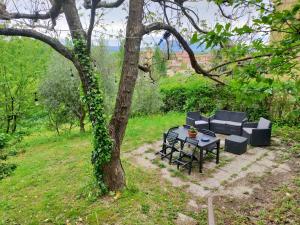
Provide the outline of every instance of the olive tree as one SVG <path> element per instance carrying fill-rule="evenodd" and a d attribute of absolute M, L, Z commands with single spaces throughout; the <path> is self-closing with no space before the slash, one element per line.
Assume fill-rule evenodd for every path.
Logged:
<path fill-rule="evenodd" d="M 50 124 L 54 127 L 59 135 L 59 127 L 64 124 L 69 123 L 71 127 L 76 120 L 80 127 L 80 131 L 83 132 L 85 131 L 85 120 L 86 112 L 84 104 L 81 97 L 80 82 L 79 78 L 75 71 L 76 71 L 72 64 L 57 54 L 53 54 L 49 63 L 47 71 L 40 85 L 39 90 L 39 94 L 42 98 L 41 99 L 48 113 Z"/>

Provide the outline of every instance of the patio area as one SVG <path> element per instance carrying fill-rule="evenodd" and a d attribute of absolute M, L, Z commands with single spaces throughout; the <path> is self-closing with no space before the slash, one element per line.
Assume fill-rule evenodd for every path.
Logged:
<path fill-rule="evenodd" d="M 266 174 L 281 173 L 289 172 L 291 169 L 289 165 L 281 160 L 282 155 L 286 148 L 282 142 L 278 139 L 272 138 L 272 145 L 267 147 L 256 147 L 248 146 L 247 152 L 241 155 L 237 155 L 224 151 L 224 144 L 226 135 L 217 134 L 217 137 L 221 139 L 220 163 L 216 164 L 214 158 L 205 160 L 203 166 L 203 173 L 199 173 L 197 166 L 193 166 L 190 176 L 185 168 L 181 168 L 178 170 L 175 164 L 169 165 L 168 160 L 161 160 L 159 155 L 156 155 L 157 150 L 161 148 L 162 140 L 152 144 L 145 145 L 125 155 L 133 164 L 146 170 L 156 170 L 161 177 L 169 182 L 174 186 L 178 187 L 182 187 L 193 196 L 198 197 L 205 197 L 213 195 L 232 195 L 238 197 L 246 197 L 250 195 L 255 188 L 260 188 L 255 184 L 249 185 L 246 178 L 253 174 L 257 177 L 261 177 Z M 239 180 L 243 180 L 243 182 L 235 182 Z"/>
<path fill-rule="evenodd" d="M 167 159 L 161 160 L 160 156 L 155 153 L 162 147 L 162 141 L 158 141 L 154 143 L 145 145 L 123 156 L 134 166 L 145 171 L 145 173 L 150 171 L 155 173 L 161 178 L 161 182 L 166 182 L 189 195 L 190 199 L 187 203 L 186 210 L 192 213 L 206 213 L 213 210 L 217 212 L 214 220 L 225 220 L 227 224 L 231 224 L 237 214 L 246 213 L 252 215 L 251 220 L 255 222 L 260 212 L 260 204 L 264 209 L 267 204 L 272 209 L 274 191 L 280 186 L 294 179 L 295 174 L 299 173 L 300 169 L 300 161 L 289 157 L 288 149 L 290 148 L 286 142 L 274 136 L 271 141 L 271 145 L 266 147 L 258 147 L 248 146 L 247 152 L 241 155 L 237 155 L 224 151 L 225 139 L 226 135 L 217 134 L 217 138 L 220 138 L 220 163 L 216 164 L 215 158 L 205 160 L 202 173 L 199 173 L 196 163 L 189 176 L 187 168 L 180 168 L 178 171 L 175 163 L 170 165 Z M 195 225 L 199 224 L 196 220 L 184 213 L 178 213 L 174 222 L 177 225 Z M 288 192 L 284 196 L 291 196 Z M 213 202 L 213 206 L 209 202 Z"/>

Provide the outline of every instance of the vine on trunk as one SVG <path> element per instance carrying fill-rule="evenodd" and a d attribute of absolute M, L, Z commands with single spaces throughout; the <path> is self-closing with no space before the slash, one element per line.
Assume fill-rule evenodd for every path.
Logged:
<path fill-rule="evenodd" d="M 107 127 L 106 118 L 104 114 L 104 107 L 103 94 L 98 85 L 98 80 L 93 68 L 92 62 L 87 49 L 87 44 L 84 40 L 80 39 L 76 39 L 74 42 L 74 48 L 76 56 L 80 63 L 82 67 L 82 71 L 86 77 L 86 87 L 84 100 L 87 105 L 89 109 L 89 116 L 92 123 L 93 131 L 93 148 L 91 161 L 94 168 L 94 174 L 97 180 L 99 186 L 102 192 L 107 192 L 107 188 L 103 180 L 103 166 L 110 161 L 113 147 L 113 143 L 108 131 Z"/>

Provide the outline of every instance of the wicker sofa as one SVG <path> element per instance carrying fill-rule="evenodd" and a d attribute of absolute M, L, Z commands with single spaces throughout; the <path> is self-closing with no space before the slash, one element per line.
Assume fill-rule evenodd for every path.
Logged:
<path fill-rule="evenodd" d="M 228 134 L 241 135 L 242 133 L 242 129 L 243 123 L 247 122 L 247 118 L 246 113 L 242 112 L 229 111 L 225 110 L 218 110 L 213 116 L 209 118 L 210 124 L 210 130 L 215 131 L 213 132 L 224 134 Z"/>
<path fill-rule="evenodd" d="M 209 129 L 209 119 L 206 117 L 201 115 L 199 111 L 194 111 L 196 112 L 188 112 L 187 115 L 186 120 L 186 124 L 194 127 L 199 131 L 201 131 L 203 129 Z"/>

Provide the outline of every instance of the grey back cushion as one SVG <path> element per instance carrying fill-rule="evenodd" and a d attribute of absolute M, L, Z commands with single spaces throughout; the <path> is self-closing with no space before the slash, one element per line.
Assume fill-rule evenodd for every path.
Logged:
<path fill-rule="evenodd" d="M 230 121 L 238 122 L 242 122 L 245 117 L 246 119 L 246 113 L 242 112 L 229 111 L 225 110 L 218 110 L 215 115 L 215 119 L 219 120 Z"/>
<path fill-rule="evenodd" d="M 238 122 L 242 122 L 246 117 L 246 113 L 242 112 L 232 112 L 230 115 L 230 121 Z"/>
<path fill-rule="evenodd" d="M 225 110 L 218 110 L 215 115 L 215 119 L 219 120 L 228 121 L 229 119 L 229 111 Z"/>
<path fill-rule="evenodd" d="M 257 129 L 258 128 L 262 129 L 266 129 L 270 128 L 271 123 L 272 122 L 266 119 L 261 117 L 258 123 Z"/>

